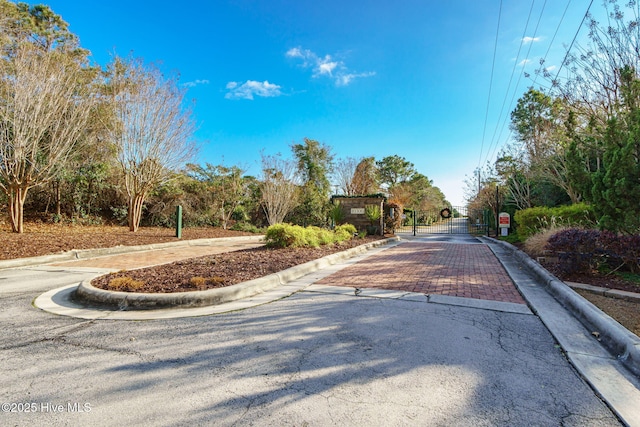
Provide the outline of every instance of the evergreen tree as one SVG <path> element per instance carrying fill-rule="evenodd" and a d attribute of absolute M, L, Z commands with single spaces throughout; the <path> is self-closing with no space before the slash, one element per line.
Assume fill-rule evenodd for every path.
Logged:
<path fill-rule="evenodd" d="M 303 182 L 300 204 L 295 210 L 293 221 L 305 225 L 312 225 L 321 226 L 326 225 L 329 206 L 329 198 L 331 191 L 329 176 L 333 169 L 333 162 L 334 156 L 331 152 L 331 148 L 314 140 L 304 138 L 303 144 L 292 144 L 292 150 L 297 162 L 297 168 Z"/>
<path fill-rule="evenodd" d="M 640 82 L 635 70 L 626 66 L 621 72 L 622 85 L 621 89 L 624 103 L 626 107 L 619 117 L 613 117 L 608 122 L 604 142 L 605 150 L 603 156 L 602 169 L 593 176 L 593 189 L 592 193 L 595 212 L 600 217 L 599 224 L 602 228 L 629 233 L 635 233 L 640 232 L 640 158 Z"/>

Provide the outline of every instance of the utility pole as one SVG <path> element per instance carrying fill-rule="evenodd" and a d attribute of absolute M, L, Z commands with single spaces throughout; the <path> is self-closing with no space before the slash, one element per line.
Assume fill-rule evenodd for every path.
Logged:
<path fill-rule="evenodd" d="M 500 237 L 499 236 L 499 213 L 500 209 L 499 202 L 499 187 L 497 181 L 496 184 L 496 238 Z"/>

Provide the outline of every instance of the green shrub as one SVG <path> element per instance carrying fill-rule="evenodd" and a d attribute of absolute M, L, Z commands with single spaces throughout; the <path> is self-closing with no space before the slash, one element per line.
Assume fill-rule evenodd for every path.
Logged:
<path fill-rule="evenodd" d="M 317 227 L 311 226 L 305 228 L 299 225 L 285 224 L 274 224 L 268 228 L 265 234 L 265 240 L 268 247 L 282 248 L 287 247 L 315 247 L 345 240 L 352 237 L 356 230 L 354 226 L 350 224 L 345 224 L 337 227 L 335 232 Z"/>
<path fill-rule="evenodd" d="M 357 230 L 355 226 L 351 224 L 343 224 L 335 228 L 335 239 L 339 242 L 351 239 L 357 232 Z"/>
<path fill-rule="evenodd" d="M 336 201 L 336 204 L 332 206 L 328 213 L 329 217 L 333 222 L 334 225 L 337 225 L 343 222 L 345 217 L 345 213 L 339 201 Z"/>
<path fill-rule="evenodd" d="M 241 231 L 259 234 L 260 233 L 264 233 L 264 230 L 248 222 L 237 222 L 229 229 L 236 231 Z"/>
<path fill-rule="evenodd" d="M 316 247 L 322 245 L 330 244 L 335 242 L 335 236 L 334 232 L 314 226 L 315 227 L 308 227 L 309 231 L 309 246 Z"/>
<path fill-rule="evenodd" d="M 304 238 L 304 229 L 300 226 L 296 226 L 289 224 L 275 224 L 268 227 L 265 237 L 266 245 L 269 247 L 294 247 L 303 246 Z"/>
<path fill-rule="evenodd" d="M 517 233 L 513 232 L 515 233 L 511 233 L 506 236 L 501 236 L 500 235 L 499 240 L 502 240 L 512 244 L 519 243 L 520 241 L 520 239 Z"/>
<path fill-rule="evenodd" d="M 354 225 L 350 224 L 347 223 L 336 227 L 336 231 L 342 231 L 346 232 L 352 236 L 357 232 L 357 228 Z"/>
<path fill-rule="evenodd" d="M 373 224 L 374 224 L 380 219 L 381 213 L 380 207 L 377 205 L 369 205 L 365 206 L 365 215 L 369 221 Z"/>
<path fill-rule="evenodd" d="M 592 227 L 596 223 L 593 209 L 587 204 L 582 203 L 571 205 L 552 208 L 546 207 L 536 207 L 517 211 L 514 216 L 517 227 L 518 234 L 521 240 L 525 240 L 530 236 L 537 233 L 542 230 L 557 227 Z"/>

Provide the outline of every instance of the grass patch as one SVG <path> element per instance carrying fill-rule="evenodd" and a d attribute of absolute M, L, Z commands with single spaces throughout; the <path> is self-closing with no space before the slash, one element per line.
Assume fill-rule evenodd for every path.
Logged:
<path fill-rule="evenodd" d="M 640 274 L 628 272 L 616 272 L 615 274 L 620 277 L 626 281 L 630 282 L 640 287 Z"/>
<path fill-rule="evenodd" d="M 527 238 L 524 243 L 524 251 L 530 256 L 535 258 L 541 256 L 545 255 L 547 245 L 551 236 L 566 228 L 560 227 L 551 227 L 549 228 L 543 229 Z"/>

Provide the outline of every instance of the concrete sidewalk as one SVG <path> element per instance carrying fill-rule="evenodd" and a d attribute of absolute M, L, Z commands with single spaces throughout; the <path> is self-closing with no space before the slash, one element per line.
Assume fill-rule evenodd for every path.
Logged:
<path fill-rule="evenodd" d="M 174 244 L 157 248 L 152 246 L 145 250 L 135 251 L 115 255 L 103 254 L 98 250 L 94 256 L 90 258 L 48 264 L 53 266 L 68 267 L 81 267 L 104 268 L 116 270 L 127 270 L 164 264 L 186 259 L 264 246 L 263 235 L 232 238 L 190 240 L 188 244 Z"/>
<path fill-rule="evenodd" d="M 189 240 L 134 246 L 119 246 L 115 247 L 83 250 L 73 250 L 62 253 L 20 259 L 0 260 L 0 270 L 4 269 L 43 265 L 49 265 L 71 267 L 85 267 L 106 268 L 115 270 L 139 268 L 177 261 L 184 259 L 262 246 L 264 235 Z"/>

